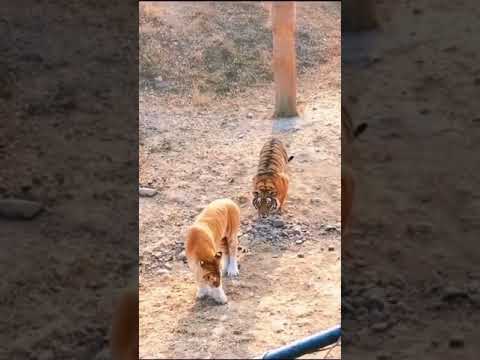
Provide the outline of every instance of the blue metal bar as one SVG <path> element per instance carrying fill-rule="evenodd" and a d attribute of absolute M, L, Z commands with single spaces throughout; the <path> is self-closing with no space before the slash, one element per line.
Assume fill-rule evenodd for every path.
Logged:
<path fill-rule="evenodd" d="M 322 348 L 335 343 L 341 337 L 341 329 L 340 324 L 327 330 L 297 341 L 276 349 L 266 352 L 261 359 L 294 359 L 300 356 L 320 350 Z"/>

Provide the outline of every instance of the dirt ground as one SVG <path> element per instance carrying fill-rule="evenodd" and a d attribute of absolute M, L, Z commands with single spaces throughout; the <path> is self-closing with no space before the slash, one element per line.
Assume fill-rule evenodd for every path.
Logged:
<path fill-rule="evenodd" d="M 322 56 L 324 60 L 304 71 L 299 78 L 299 97 L 304 100 L 304 111 L 300 118 L 274 121 L 270 119 L 273 109 L 273 89 L 271 81 L 250 84 L 240 81 L 224 96 L 211 95 L 217 89 L 213 84 L 208 100 L 200 104 L 194 100 L 199 96 L 178 88 L 169 92 L 144 84 L 140 93 L 140 185 L 158 189 L 157 196 L 140 198 L 140 358 L 249 358 L 260 355 L 266 351 L 340 323 L 340 88 L 340 10 L 334 5 L 301 3 L 298 10 L 299 25 L 311 37 L 324 38 Z M 230 197 L 241 205 L 240 277 L 234 280 L 226 279 L 225 288 L 229 301 L 227 305 L 217 306 L 208 301 L 196 302 L 193 278 L 185 261 L 183 249 L 184 233 L 201 209 L 211 201 L 220 197 Z M 261 146 L 272 133 L 281 138 L 295 159 L 290 163 L 291 185 L 285 213 L 262 221 L 258 221 L 250 203 L 251 179 L 254 175 Z M 237 13 L 234 3 L 224 3 L 225 14 L 230 6 L 231 17 L 244 17 L 251 12 L 260 12 L 268 19 L 268 13 L 260 3 L 244 4 Z M 179 4 L 166 4 L 167 12 L 185 13 Z M 337 346 L 329 353 L 327 358 L 340 358 L 341 347 Z M 328 354 L 322 352 L 304 357 L 314 359 Z M 184 39 L 178 35 L 178 47 Z M 211 11 L 209 4 L 201 5 Z"/>
<path fill-rule="evenodd" d="M 479 32 L 478 9 L 473 2 L 424 1 L 398 1 L 393 9 L 385 1 L 380 6 L 382 28 L 380 32 L 342 39 L 342 83 L 350 85 L 342 88 L 342 96 L 350 100 L 350 94 L 358 99 L 351 103 L 352 115 L 357 121 L 369 121 L 369 129 L 357 144 L 356 167 L 359 180 L 355 227 L 353 231 L 354 261 L 342 263 L 343 292 L 344 296 L 342 326 L 351 337 L 343 337 L 344 357 L 388 359 L 428 359 L 451 358 L 478 359 L 478 309 L 480 305 L 478 227 L 478 206 L 479 161 L 472 161 L 473 144 L 479 144 L 479 105 L 471 100 L 478 98 L 480 79 L 478 43 L 472 35 Z"/>

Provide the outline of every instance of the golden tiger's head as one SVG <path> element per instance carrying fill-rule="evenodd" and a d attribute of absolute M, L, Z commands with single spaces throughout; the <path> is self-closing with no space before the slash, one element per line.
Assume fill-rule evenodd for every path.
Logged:
<path fill-rule="evenodd" d="M 267 182 L 263 182 L 261 183 L 257 183 L 254 190 L 252 203 L 254 207 L 258 212 L 261 217 L 265 217 L 276 210 L 279 202 L 277 196 L 277 192 L 275 187 L 273 183 Z"/>
<path fill-rule="evenodd" d="M 219 251 L 215 255 L 211 260 L 200 260 L 200 266 L 202 270 L 202 279 L 208 286 L 218 288 L 221 284 L 221 273 L 220 269 L 222 253 L 223 252 Z"/>

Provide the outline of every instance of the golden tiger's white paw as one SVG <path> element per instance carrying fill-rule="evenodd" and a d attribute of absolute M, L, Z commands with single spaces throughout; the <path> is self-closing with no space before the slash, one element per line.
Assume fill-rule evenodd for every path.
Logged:
<path fill-rule="evenodd" d="M 223 288 L 220 287 L 212 289 L 211 297 L 217 302 L 221 304 L 226 304 L 228 300 L 227 297 L 224 292 Z"/>
<path fill-rule="evenodd" d="M 229 261 L 227 269 L 227 276 L 231 277 L 235 277 L 240 275 L 239 274 L 238 264 L 235 258 L 229 258 Z"/>
<path fill-rule="evenodd" d="M 199 288 L 198 288 L 196 297 L 199 299 L 200 299 L 208 295 L 209 295 L 209 289 L 205 287 L 201 287 Z"/>

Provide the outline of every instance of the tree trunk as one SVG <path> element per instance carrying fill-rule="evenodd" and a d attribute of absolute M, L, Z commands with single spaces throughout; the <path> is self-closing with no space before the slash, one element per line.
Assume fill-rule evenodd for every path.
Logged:
<path fill-rule="evenodd" d="M 378 27 L 378 24 L 375 6 L 375 0 L 342 0 L 342 31 L 351 32 L 358 32 L 372 30 Z"/>
<path fill-rule="evenodd" d="M 293 117 L 298 116 L 296 105 L 296 59 L 295 36 L 295 27 L 296 19 L 295 2 L 291 1 L 283 1 L 279 2 L 273 2 L 272 8 L 273 54 L 273 67 L 275 87 L 275 117 Z"/>

